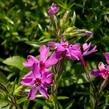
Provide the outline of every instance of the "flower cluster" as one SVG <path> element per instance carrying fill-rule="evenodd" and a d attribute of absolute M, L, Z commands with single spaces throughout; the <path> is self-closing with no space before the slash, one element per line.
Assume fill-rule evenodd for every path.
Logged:
<path fill-rule="evenodd" d="M 47 89 L 49 85 L 50 86 L 53 80 L 52 75 L 53 74 L 52 71 L 51 71 L 47 68 L 57 63 L 58 60 L 57 60 L 55 52 L 48 58 L 49 52 L 49 48 L 48 48 L 44 45 L 43 44 L 40 48 L 40 58 L 39 60 L 34 57 L 35 56 L 29 55 L 28 54 L 27 61 L 23 63 L 24 66 L 28 68 L 31 68 L 32 69 L 29 73 L 24 76 L 21 82 L 22 85 L 27 86 L 31 86 L 31 89 L 28 95 L 28 97 L 31 101 L 32 100 L 35 98 L 35 94 L 37 93 L 38 90 L 45 98 L 49 98 L 48 97 Z"/>
<path fill-rule="evenodd" d="M 97 51 L 96 46 L 93 47 L 91 43 L 87 43 L 87 42 L 82 45 L 82 47 L 81 48 L 80 44 L 76 43 L 71 44 L 63 38 L 61 38 L 60 42 L 49 42 L 47 48 L 45 45 L 41 45 L 40 48 L 40 56 L 39 60 L 35 57 L 31 55 L 28 55 L 27 57 L 27 61 L 23 63 L 24 66 L 31 69 L 31 71 L 25 75 L 22 79 L 21 84 L 25 86 L 30 86 L 31 88 L 28 94 L 28 98 L 31 100 L 34 100 L 35 98 L 36 93 L 38 92 L 43 96 L 46 98 L 49 98 L 48 90 L 48 86 L 49 88 L 54 81 L 55 84 L 53 77 L 53 72 L 48 68 L 56 64 L 59 65 L 60 60 L 63 60 L 64 58 L 68 58 L 72 60 L 75 60 L 80 61 L 83 66 L 86 67 L 85 65 L 84 56 L 90 55 L 90 54 L 95 52 Z M 109 66 L 102 63 L 100 63 L 99 66 L 99 70 L 95 70 L 94 69 L 93 74 L 97 76 L 101 76 L 104 78 L 106 78 L 109 74 L 108 72 Z M 54 24 L 56 23 L 54 19 L 53 19 L 56 13 L 58 12 L 59 8 L 55 3 L 52 3 L 51 7 L 48 10 L 48 14 L 52 16 L 52 21 L 54 21 Z M 105 57 L 107 61 L 107 62 L 109 65 L 109 53 L 105 53 Z M 53 46 L 54 48 L 54 49 L 53 53 L 49 56 L 50 47 Z M 86 30 L 85 35 L 91 35 L 93 34 L 91 31 L 87 31 Z M 57 30 L 56 28 L 56 32 L 57 34 Z M 55 25 L 56 26 L 57 24 Z"/>
<path fill-rule="evenodd" d="M 22 79 L 21 84 L 25 86 L 30 86 L 31 88 L 30 92 L 29 90 L 28 98 L 31 100 L 35 99 L 35 96 L 38 91 L 46 98 L 50 97 L 49 96 L 47 91 L 48 87 L 52 84 L 53 80 L 52 74 L 54 73 L 52 71 L 48 69 L 49 67 L 54 65 L 58 63 L 59 60 L 63 60 L 62 59 L 67 57 L 73 60 L 80 60 L 81 58 L 82 57 L 90 54 L 94 52 L 96 52 L 96 46 L 90 50 L 91 44 L 90 42 L 89 44 L 87 43 L 83 44 L 83 48 L 82 46 L 83 52 L 81 49 L 80 45 L 76 43 L 74 44 L 70 44 L 62 38 L 60 42 L 60 43 L 53 42 L 49 42 L 48 45 L 49 46 L 55 46 L 54 52 L 52 53 L 50 57 L 49 58 L 49 53 L 50 49 L 44 45 L 41 46 L 39 52 L 40 50 L 40 58 L 39 60 L 34 57 L 35 56 L 29 55 L 27 57 L 27 61 L 23 63 L 24 66 L 31 69 L 31 71 L 25 75 Z"/>
<path fill-rule="evenodd" d="M 50 42 L 49 41 L 48 46 L 55 46 L 55 51 L 58 55 L 58 57 L 62 58 L 67 57 L 73 60 L 80 60 L 84 66 L 85 63 L 84 62 L 83 56 L 86 56 L 97 51 L 96 48 L 96 46 L 94 46 L 91 50 L 91 43 L 84 43 L 82 47 L 82 51 L 80 45 L 76 43 L 72 44 L 69 44 L 66 40 L 65 42 L 64 38 L 61 38 L 61 39 L 60 43 Z"/>

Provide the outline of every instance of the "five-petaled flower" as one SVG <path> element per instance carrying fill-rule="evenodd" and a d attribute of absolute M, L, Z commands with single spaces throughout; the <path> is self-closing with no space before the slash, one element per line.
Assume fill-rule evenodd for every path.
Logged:
<path fill-rule="evenodd" d="M 101 61 L 98 65 L 98 69 L 94 69 L 91 73 L 95 76 L 100 76 L 104 79 L 108 78 L 109 76 L 109 52 L 105 52 L 107 53 L 104 53 L 104 56 L 106 60 L 107 64 L 105 64 L 102 62 Z"/>
<path fill-rule="evenodd" d="M 49 67 L 57 63 L 58 61 L 57 55 L 54 51 L 53 53 L 48 59 L 49 52 L 49 48 L 44 45 L 43 44 L 40 48 L 40 59 L 39 60 L 34 57 L 35 56 L 29 55 L 27 57 L 27 61 L 22 64 L 26 67 L 30 67 L 31 69 L 34 63 L 38 63 L 40 67 L 40 70 L 43 71 L 47 69 Z"/>
<path fill-rule="evenodd" d="M 25 86 L 30 86 L 31 87 L 30 91 L 28 95 L 28 97 L 30 100 L 34 100 L 36 96 L 35 96 L 38 91 L 46 98 L 50 97 L 49 96 L 47 92 L 48 85 L 49 86 L 50 86 L 53 80 L 52 76 L 52 72 L 47 70 L 46 71 L 42 73 L 40 70 L 39 65 L 38 67 L 38 63 L 33 63 L 32 71 L 31 71 L 22 78 L 21 84 Z"/>

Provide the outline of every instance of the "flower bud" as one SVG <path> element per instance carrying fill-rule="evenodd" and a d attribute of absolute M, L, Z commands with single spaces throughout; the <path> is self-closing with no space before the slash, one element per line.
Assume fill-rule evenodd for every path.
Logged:
<path fill-rule="evenodd" d="M 57 13 L 59 9 L 59 7 L 54 3 L 53 2 L 51 6 L 48 10 L 48 14 L 53 15 Z"/>
<path fill-rule="evenodd" d="M 90 31 L 87 31 L 86 30 L 85 35 L 91 35 L 94 34 Z"/>

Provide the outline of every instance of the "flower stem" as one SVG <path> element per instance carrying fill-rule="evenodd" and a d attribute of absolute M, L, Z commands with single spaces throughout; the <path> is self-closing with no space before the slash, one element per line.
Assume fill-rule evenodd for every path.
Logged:
<path fill-rule="evenodd" d="M 61 64 L 62 60 L 60 60 L 57 64 L 56 66 L 55 64 L 55 71 L 54 76 L 54 80 L 52 88 L 52 93 L 53 99 L 54 109 L 59 109 L 59 107 L 57 97 L 57 92 L 59 85 L 61 77 L 62 71 L 62 65 Z"/>

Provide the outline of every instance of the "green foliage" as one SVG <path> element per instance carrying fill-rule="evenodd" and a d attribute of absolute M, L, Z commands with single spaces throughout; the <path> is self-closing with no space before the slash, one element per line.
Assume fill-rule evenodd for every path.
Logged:
<path fill-rule="evenodd" d="M 10 57 L 3 61 L 4 64 L 12 66 L 18 68 L 20 70 L 22 70 L 24 67 L 22 63 L 24 62 L 24 58 L 23 58 L 19 56 L 12 56 L 14 57 Z"/>
<path fill-rule="evenodd" d="M 22 62 L 24 62 L 27 55 L 31 54 L 35 56 L 40 54 L 38 50 L 41 44 L 46 44 L 51 41 L 60 41 L 56 37 L 57 33 L 55 32 L 52 24 L 50 20 L 50 16 L 47 13 L 47 11 L 52 2 L 51 0 L 0 0 L 0 59 L 0 109 L 19 109 L 18 105 L 22 109 L 53 109 L 53 105 L 52 95 L 50 95 L 50 99 L 48 100 L 43 99 L 42 96 L 37 95 L 35 101 L 29 101 L 27 98 L 27 93 L 22 91 L 26 87 L 21 86 L 20 82 L 22 77 L 28 70 L 24 68 Z M 103 57 L 102 52 L 109 51 L 109 36 L 108 38 L 109 32 L 108 28 L 109 20 L 109 0 L 54 0 L 60 8 L 56 16 L 55 23 L 59 26 L 60 30 L 58 30 L 63 37 L 71 43 L 77 42 L 82 44 L 86 41 L 97 45 L 98 52 L 94 55 L 85 59 L 88 64 L 89 70 L 96 68 L 99 61 L 104 61 Z M 107 109 L 109 106 L 109 94 L 108 87 L 104 88 L 104 92 L 98 93 L 100 84 L 102 80 L 98 78 L 97 79 L 90 77 L 94 85 L 95 89 L 93 89 L 90 83 L 86 78 L 85 71 L 79 62 L 66 60 L 63 63 L 63 73 L 59 80 L 60 82 L 59 91 L 58 89 L 57 96 L 59 109 L 99 109 L 95 107 L 97 106 L 101 109 Z M 89 36 L 89 37 L 84 34 L 86 30 L 90 30 L 94 33 L 93 36 Z M 99 99 L 96 98 L 99 97 Z"/>

